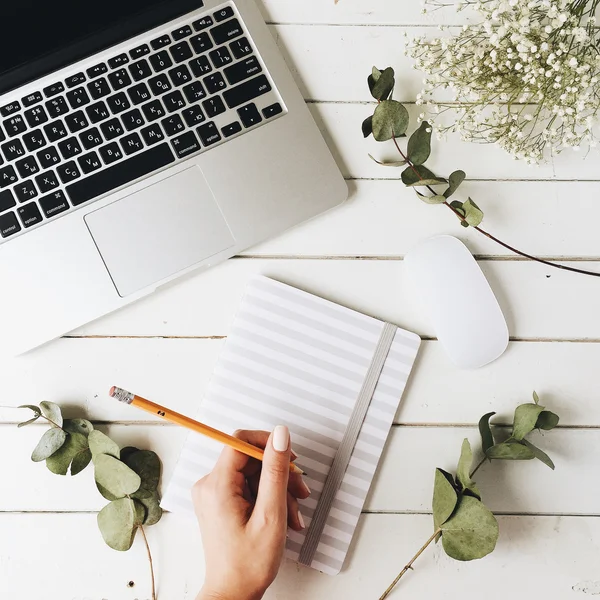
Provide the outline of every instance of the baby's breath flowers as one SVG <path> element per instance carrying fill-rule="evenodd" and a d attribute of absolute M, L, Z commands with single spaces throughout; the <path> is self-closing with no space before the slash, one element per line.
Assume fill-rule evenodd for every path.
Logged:
<path fill-rule="evenodd" d="M 428 116 L 439 136 L 457 131 L 464 140 L 498 144 L 515 158 L 536 163 L 566 148 L 577 150 L 596 146 L 594 127 L 600 108 L 600 33 L 595 27 L 595 13 L 600 0 L 464 0 L 455 5 L 459 11 L 467 8 L 475 11 L 482 17 L 479 23 L 464 26 L 454 35 L 432 39 L 420 37 L 407 44 L 407 54 L 415 60 L 415 67 L 425 73 L 424 88 L 416 102 L 428 106 Z M 439 0 L 426 0 L 425 4 L 433 9 L 448 6 Z M 450 90 L 453 96 L 451 101 L 442 100 L 444 90 Z"/>

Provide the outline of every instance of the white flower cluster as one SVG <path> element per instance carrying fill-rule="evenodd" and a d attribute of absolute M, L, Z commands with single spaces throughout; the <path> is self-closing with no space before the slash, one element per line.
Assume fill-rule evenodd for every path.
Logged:
<path fill-rule="evenodd" d="M 474 9 L 483 17 L 477 24 L 466 25 L 456 34 L 434 39 L 418 38 L 407 44 L 407 54 L 415 60 L 415 67 L 425 72 L 424 88 L 416 103 L 427 105 L 437 132 L 441 136 L 448 132 L 459 132 L 464 140 L 497 143 L 516 158 L 535 163 L 565 148 L 579 149 L 596 145 L 593 129 L 600 107 L 600 36 L 595 26 L 595 12 L 600 0 L 464 0 L 458 3 L 459 10 Z M 449 89 L 453 99 L 446 101 L 441 99 L 449 93 Z M 439 5 L 439 0 L 427 0 L 427 4 Z"/>

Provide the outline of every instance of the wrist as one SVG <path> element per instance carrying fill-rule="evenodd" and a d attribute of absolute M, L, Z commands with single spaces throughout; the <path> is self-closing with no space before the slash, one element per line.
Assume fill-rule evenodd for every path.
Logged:
<path fill-rule="evenodd" d="M 215 590 L 204 586 L 201 590 L 196 600 L 261 600 L 264 594 L 264 591 L 259 593 L 253 593 L 249 591 L 239 592 L 228 592 Z"/>

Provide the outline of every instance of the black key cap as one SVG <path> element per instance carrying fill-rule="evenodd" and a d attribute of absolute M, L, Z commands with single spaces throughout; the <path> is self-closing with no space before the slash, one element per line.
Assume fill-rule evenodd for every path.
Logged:
<path fill-rule="evenodd" d="M 0 127 L 0 142 L 5 140 L 7 139 L 5 134 L 3 130 Z M 1 157 L 0 159 L 0 165 L 2 162 Z"/>
<path fill-rule="evenodd" d="M 16 162 L 16 167 L 19 174 L 22 178 L 26 178 L 31 176 L 39 172 L 40 168 L 36 161 L 35 157 L 31 156 L 26 157 Z"/>
<path fill-rule="evenodd" d="M 173 115 L 163 120 L 162 119 L 161 123 L 165 131 L 169 137 L 181 132 L 186 128 L 180 116 L 178 115 Z"/>
<path fill-rule="evenodd" d="M 108 106 L 113 114 L 118 114 L 123 111 L 129 109 L 131 105 L 127 97 L 124 92 L 120 92 L 108 98 L 107 101 Z"/>
<path fill-rule="evenodd" d="M 236 121 L 229 124 L 222 128 L 222 132 L 225 137 L 230 137 L 242 131 L 242 127 L 240 123 Z"/>
<path fill-rule="evenodd" d="M 224 91 L 223 96 L 229 108 L 234 108 L 243 104 L 270 91 L 272 89 L 270 83 L 263 74 L 237 86 L 228 90 Z"/>
<path fill-rule="evenodd" d="M 127 131 L 132 131 L 142 126 L 145 122 L 139 109 L 134 109 L 124 114 L 120 117 Z"/>
<path fill-rule="evenodd" d="M 46 87 L 43 91 L 45 96 L 48 98 L 52 97 L 64 91 L 65 88 L 63 82 L 58 82 Z"/>
<path fill-rule="evenodd" d="M 150 62 L 155 72 L 160 72 L 173 66 L 173 63 L 167 51 L 164 50 L 149 57 Z"/>
<path fill-rule="evenodd" d="M 199 124 L 207 120 L 200 106 L 196 105 L 183 111 L 182 115 L 187 125 L 191 127 Z"/>
<path fill-rule="evenodd" d="M 226 83 L 221 73 L 217 72 L 204 78 L 204 83 L 207 89 L 210 94 L 216 93 L 220 91 L 226 87 Z"/>
<path fill-rule="evenodd" d="M 275 103 L 263 109 L 262 112 L 265 118 L 268 119 L 273 117 L 283 112 L 283 110 L 282 106 L 278 103 Z"/>
<path fill-rule="evenodd" d="M 71 133 L 75 133 L 84 129 L 89 125 L 88 121 L 83 111 L 78 111 L 74 113 L 69 115 L 64 119 Z"/>
<path fill-rule="evenodd" d="M 171 55 L 175 63 L 180 63 L 193 57 L 193 53 L 187 41 L 183 41 L 174 45 L 169 48 Z"/>
<path fill-rule="evenodd" d="M 238 109 L 238 113 L 243 124 L 246 128 L 251 127 L 261 122 L 262 118 L 255 104 L 251 103 Z"/>
<path fill-rule="evenodd" d="M 78 162 L 80 167 L 84 174 L 88 174 L 92 172 L 101 168 L 102 164 L 96 152 L 90 152 L 78 158 Z"/>
<path fill-rule="evenodd" d="M 200 143 L 194 133 L 190 131 L 171 140 L 172 145 L 177 157 L 181 159 L 200 150 L 201 148 Z"/>
<path fill-rule="evenodd" d="M 106 73 L 108 69 L 105 63 L 100 63 L 86 70 L 86 72 L 89 78 L 92 79 Z"/>
<path fill-rule="evenodd" d="M 221 140 L 221 137 L 216 126 L 213 122 L 209 122 L 197 128 L 197 132 L 204 146 L 209 146 Z"/>
<path fill-rule="evenodd" d="M 9 136 L 9 137 L 13 137 L 22 133 L 27 129 L 27 125 L 25 121 L 21 115 L 16 115 L 12 117 L 3 121 L 4 128 Z"/>
<path fill-rule="evenodd" d="M 43 197 L 39 201 L 41 207 L 44 213 L 47 218 L 57 215 L 69 209 L 69 204 L 67 198 L 62 190 L 58 190 L 53 193 Z"/>
<path fill-rule="evenodd" d="M 129 71 L 134 81 L 140 81 L 152 75 L 152 71 L 148 62 L 144 59 L 136 62 L 129 66 Z"/>
<path fill-rule="evenodd" d="M 79 73 L 69 77 L 65 80 L 67 87 L 68 88 L 70 89 L 77 86 L 85 82 L 86 78 L 84 74 L 83 73 Z"/>
<path fill-rule="evenodd" d="M 209 53 L 211 60 L 216 68 L 220 68 L 226 65 L 231 63 L 233 59 L 228 49 L 224 46 L 214 50 Z"/>
<path fill-rule="evenodd" d="M 141 83 L 134 86 L 127 91 L 132 103 L 135 105 L 138 105 L 151 99 L 151 95 L 148 88 L 145 83 Z"/>
<path fill-rule="evenodd" d="M 94 127 L 84 132 L 79 136 L 82 143 L 85 149 L 89 150 L 103 144 L 104 141 L 98 129 Z"/>
<path fill-rule="evenodd" d="M 123 68 L 109 74 L 108 78 L 114 91 L 118 91 L 132 84 L 132 82 L 127 70 Z"/>
<path fill-rule="evenodd" d="M 225 76 L 230 85 L 234 85 L 252 76 L 262 72 L 262 68 L 256 57 L 253 56 L 228 67 L 224 71 Z"/>
<path fill-rule="evenodd" d="M 157 50 L 166 46 L 170 44 L 171 42 L 170 36 L 166 34 L 152 41 L 151 42 L 151 47 L 155 50 Z"/>
<path fill-rule="evenodd" d="M 226 7 L 213 14 L 217 22 L 220 22 L 233 16 L 234 12 L 232 8 L 230 7 Z"/>
<path fill-rule="evenodd" d="M 47 137 L 50 142 L 54 142 L 67 136 L 68 134 L 67 130 L 62 120 L 57 120 L 50 123 L 44 127 L 44 131 Z"/>
<path fill-rule="evenodd" d="M 116 69 L 128 63 L 129 62 L 129 58 L 126 54 L 122 54 L 115 57 L 111 58 L 108 62 L 109 67 L 112 69 Z"/>
<path fill-rule="evenodd" d="M 0 146 L 5 157 L 7 161 L 15 160 L 25 155 L 25 150 L 20 140 L 16 139 L 3 144 Z"/>
<path fill-rule="evenodd" d="M 90 103 L 90 99 L 84 87 L 79 87 L 67 93 L 67 99 L 72 108 L 75 109 Z"/>
<path fill-rule="evenodd" d="M 58 97 L 45 103 L 46 108 L 48 112 L 52 118 L 56 118 L 66 113 L 70 110 L 64 98 L 62 97 Z"/>
<path fill-rule="evenodd" d="M 22 109 L 19 101 L 15 101 L 5 105 L 0 108 L 0 115 L 3 117 L 7 117 Z"/>
<path fill-rule="evenodd" d="M 229 46 L 235 58 L 238 59 L 242 58 L 252 53 L 252 48 L 246 37 L 233 41 Z"/>
<path fill-rule="evenodd" d="M 79 169 L 73 160 L 58 167 L 57 170 L 58 175 L 62 183 L 68 183 L 81 176 Z"/>
<path fill-rule="evenodd" d="M 103 77 L 88 84 L 88 89 L 92 99 L 97 100 L 101 98 L 110 94 L 111 90 L 106 79 Z"/>
<path fill-rule="evenodd" d="M 54 166 L 61 162 L 61 158 L 57 150 L 53 147 L 49 147 L 42 151 L 37 154 L 38 159 L 43 169 L 46 169 Z"/>
<path fill-rule="evenodd" d="M 155 96 L 158 96 L 172 89 L 171 84 L 166 74 L 161 74 L 148 81 L 150 88 Z"/>
<path fill-rule="evenodd" d="M 167 143 L 163 143 L 147 150 L 131 158 L 79 181 L 67 187 L 67 192 L 74 206 L 77 206 L 87 201 L 124 185 L 174 162 L 175 158 Z"/>
<path fill-rule="evenodd" d="M 0 193 L 0 212 L 3 212 L 12 208 L 17 205 L 11 190 L 6 190 L 1 192 Z"/>
<path fill-rule="evenodd" d="M 190 104 L 192 104 L 206 97 L 206 92 L 202 85 L 198 80 L 188 85 L 183 88 L 183 91 Z"/>
<path fill-rule="evenodd" d="M 27 107 L 32 106 L 32 105 L 42 101 L 43 98 L 41 93 L 39 92 L 35 92 L 23 98 L 22 97 L 22 102 L 25 107 Z"/>
<path fill-rule="evenodd" d="M 10 212 L 0 216 L 0 234 L 2 238 L 6 238 L 12 235 L 21 231 L 21 227 L 18 222 L 17 218 L 14 212 Z"/>
<path fill-rule="evenodd" d="M 18 208 L 17 211 L 22 222 L 25 228 L 30 227 L 42 221 L 42 216 L 38 207 L 35 202 L 31 202 Z"/>
<path fill-rule="evenodd" d="M 104 101 L 100 101 L 86 108 L 86 112 L 91 122 L 91 123 L 95 124 L 108 118 L 109 118 L 110 114 L 108 110 Z"/>
<path fill-rule="evenodd" d="M 31 152 L 43 148 L 47 143 L 41 129 L 37 129 L 26 133 L 23 137 L 23 141 L 27 149 Z"/>
<path fill-rule="evenodd" d="M 48 171 L 38 176 L 35 179 L 41 193 L 46 193 L 60 186 L 60 184 L 53 171 Z"/>
<path fill-rule="evenodd" d="M 148 122 L 152 122 L 159 118 L 164 116 L 166 113 L 159 99 L 157 99 L 147 104 L 142 107 L 143 112 Z"/>
<path fill-rule="evenodd" d="M 183 38 L 187 37 L 192 34 L 192 30 L 190 26 L 186 25 L 179 28 L 171 32 L 172 38 L 175 40 L 179 40 Z"/>
<path fill-rule="evenodd" d="M 196 54 L 200 54 L 213 48 L 213 43 L 207 32 L 194 36 L 190 40 Z"/>
<path fill-rule="evenodd" d="M 217 45 L 223 44 L 243 34 L 242 27 L 237 19 L 233 19 L 211 29 L 211 33 L 213 38 Z"/>
<path fill-rule="evenodd" d="M 205 16 L 196 21 L 192 23 L 192 25 L 196 31 L 200 31 L 205 29 L 213 25 L 214 23 L 213 19 L 209 16 Z"/>
<path fill-rule="evenodd" d="M 163 97 L 163 102 L 166 108 L 169 113 L 174 112 L 184 107 L 185 107 L 186 103 L 180 91 L 177 90 L 168 94 Z"/>
<path fill-rule="evenodd" d="M 59 149 L 64 159 L 68 159 L 82 153 L 81 147 L 78 141 L 74 136 L 68 139 L 63 141 L 58 144 Z"/>
<path fill-rule="evenodd" d="M 150 49 L 148 45 L 147 44 L 143 44 L 131 50 L 129 54 L 133 61 L 150 53 Z"/>
<path fill-rule="evenodd" d="M 164 135 L 161 128 L 160 128 L 159 124 L 156 123 L 152 125 L 141 130 L 142 136 L 147 146 L 155 144 L 164 139 Z"/>
<path fill-rule="evenodd" d="M 28 180 L 19 183 L 14 189 L 14 191 L 20 203 L 26 202 L 36 197 L 38 194 L 34 184 L 32 180 Z"/>
<path fill-rule="evenodd" d="M 121 149 L 115 141 L 109 144 L 100 148 L 99 152 L 105 164 L 108 165 L 124 157 Z"/>
<path fill-rule="evenodd" d="M 214 96 L 204 101 L 202 104 L 208 117 L 211 118 L 225 112 L 226 108 L 220 96 Z"/>
<path fill-rule="evenodd" d="M 206 56 L 201 56 L 193 60 L 188 63 L 193 73 L 197 78 L 211 71 L 212 70 L 212 66 Z"/>
<path fill-rule="evenodd" d="M 137 132 L 124 137 L 120 141 L 122 147 L 126 155 L 130 155 L 134 153 L 143 149 L 143 144 L 141 138 Z"/>
<path fill-rule="evenodd" d="M 0 188 L 4 188 L 17 182 L 18 177 L 13 166 L 9 165 L 0 169 Z"/>
<path fill-rule="evenodd" d="M 111 120 L 104 123 L 100 126 L 103 134 L 107 141 L 109 141 L 118 137 L 124 133 L 124 130 L 118 118 L 115 118 Z"/>
<path fill-rule="evenodd" d="M 186 65 L 181 65 L 172 69 L 168 73 L 172 81 L 174 86 L 179 86 L 188 83 L 192 80 L 192 76 Z"/>

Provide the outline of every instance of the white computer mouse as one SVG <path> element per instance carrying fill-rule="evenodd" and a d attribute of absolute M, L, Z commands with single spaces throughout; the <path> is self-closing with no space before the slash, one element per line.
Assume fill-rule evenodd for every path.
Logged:
<path fill-rule="evenodd" d="M 405 261 L 410 279 L 414 286 L 418 300 L 429 318 L 437 337 L 455 364 L 460 367 L 474 369 L 487 364 L 499 357 L 507 348 L 509 337 L 507 324 L 498 302 L 483 273 L 467 247 L 455 237 L 443 235 L 431 238 L 421 243 L 407 254 Z"/>

